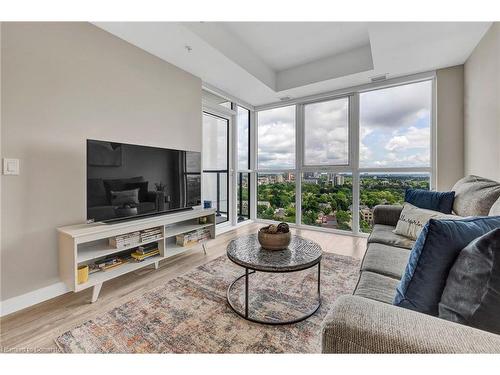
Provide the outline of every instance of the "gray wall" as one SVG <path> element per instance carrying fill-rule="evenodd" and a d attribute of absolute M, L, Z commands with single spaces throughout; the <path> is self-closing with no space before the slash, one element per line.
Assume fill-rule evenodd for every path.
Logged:
<path fill-rule="evenodd" d="M 465 112 L 465 173 L 478 175 L 500 181 L 500 22 L 495 22 L 490 28 L 475 49 L 465 64 L 465 94 L 464 98 Z"/>
<path fill-rule="evenodd" d="M 437 129 L 436 147 L 437 155 L 437 190 L 444 191 L 449 191 L 458 180 L 464 176 L 464 69 L 463 65 L 438 70 L 436 73 Z"/>
<path fill-rule="evenodd" d="M 85 142 L 87 138 L 113 140 L 121 142 L 201 151 L 201 80 L 135 47 L 90 24 L 84 23 L 3 23 L 1 27 L 2 121 L 1 135 L 2 157 L 20 158 L 21 172 L 20 176 L 2 176 L 1 300 L 17 296 L 59 282 L 56 227 L 81 222 L 86 219 L 85 174 Z"/>

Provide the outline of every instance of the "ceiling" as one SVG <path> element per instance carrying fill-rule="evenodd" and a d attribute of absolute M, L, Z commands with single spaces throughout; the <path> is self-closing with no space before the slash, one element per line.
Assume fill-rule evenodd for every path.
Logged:
<path fill-rule="evenodd" d="M 390 78 L 463 64 L 492 23 L 485 22 L 246 22 L 96 22 L 97 26 L 199 77 L 205 82 L 255 106 L 276 102 L 285 97 L 296 98 L 368 83 L 372 77 L 385 74 Z"/>

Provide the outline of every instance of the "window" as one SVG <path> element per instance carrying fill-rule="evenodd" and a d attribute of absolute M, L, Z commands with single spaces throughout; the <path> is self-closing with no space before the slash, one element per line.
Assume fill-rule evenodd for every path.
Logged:
<path fill-rule="evenodd" d="M 433 167 L 431 156 L 432 132 L 433 80 L 428 80 L 357 93 L 353 92 L 350 96 L 311 103 L 304 103 L 258 112 L 257 151 L 257 218 L 270 220 L 294 222 L 299 225 L 315 226 L 325 228 L 358 232 L 370 232 L 372 225 L 374 205 L 403 203 L 405 189 L 409 187 L 424 189 L 430 189 L 433 178 Z M 295 110 L 304 116 L 297 117 L 299 132 L 295 132 Z M 296 156 L 295 144 L 300 145 L 301 155 Z M 354 146 L 359 146 L 359 154 L 354 156 Z M 357 125 L 356 118 L 359 118 L 359 129 L 350 129 Z M 359 103 L 359 107 L 350 108 L 351 103 Z M 359 111 L 351 119 L 350 113 L 354 110 Z M 295 201 L 297 195 L 300 199 Z"/>
<path fill-rule="evenodd" d="M 348 110 L 349 102 L 348 98 L 342 98 L 340 99 L 317 103 L 308 104 L 304 106 L 304 165 L 348 165 L 348 148 L 349 144 L 348 135 L 348 125 L 349 121 Z"/>
<path fill-rule="evenodd" d="M 371 91 L 360 94 L 360 168 L 390 168 L 413 167 L 430 167 L 430 153 L 431 139 L 430 130 L 432 107 L 432 81 L 421 82 Z"/>
<path fill-rule="evenodd" d="M 258 173 L 257 178 L 257 217 L 263 219 L 289 222 L 294 223 L 296 218 L 295 215 L 295 189 L 296 191 L 295 176 L 293 173 Z"/>
<path fill-rule="evenodd" d="M 306 172 L 302 174 L 302 197 L 301 201 L 302 217 L 302 224 L 316 226 L 325 228 L 345 230 L 352 230 L 352 175 L 349 173 Z"/>
<path fill-rule="evenodd" d="M 203 113 L 203 199 L 211 202 L 212 207 L 216 208 L 217 223 L 228 222 L 229 214 L 229 203 L 228 198 L 229 194 L 228 145 L 229 120 L 225 118 L 220 117 L 207 113 Z"/>
<path fill-rule="evenodd" d="M 295 106 L 278 108 L 262 111 L 258 113 L 258 169 L 277 170 L 295 169 Z"/>

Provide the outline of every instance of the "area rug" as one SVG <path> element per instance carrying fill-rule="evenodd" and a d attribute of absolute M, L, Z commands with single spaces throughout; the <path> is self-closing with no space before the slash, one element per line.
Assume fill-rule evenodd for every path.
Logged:
<path fill-rule="evenodd" d="M 292 325 L 272 326 L 249 322 L 236 315 L 227 304 L 226 291 L 229 284 L 244 271 L 224 255 L 181 276 L 171 280 L 139 297 L 135 297 L 128 302 L 59 336 L 55 340 L 60 350 L 67 353 L 316 353 L 321 351 L 321 323 L 335 300 L 339 295 L 352 293 L 358 276 L 359 260 L 325 252 L 321 266 L 321 286 L 322 304 L 319 310 L 307 320 Z M 316 295 L 317 267 L 301 272 L 285 274 L 256 273 L 250 276 L 249 288 L 251 292 L 250 310 L 254 317 L 270 319 L 288 318 L 306 312 Z M 237 284 L 234 293 L 236 304 L 243 303 L 243 285 Z"/>

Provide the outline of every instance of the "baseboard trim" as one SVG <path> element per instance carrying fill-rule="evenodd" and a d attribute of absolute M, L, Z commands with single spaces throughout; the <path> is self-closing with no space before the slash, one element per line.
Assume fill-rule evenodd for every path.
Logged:
<path fill-rule="evenodd" d="M 3 317 L 13 313 L 64 294 L 70 291 L 62 281 L 43 288 L 18 296 L 5 300 L 0 302 L 0 316 Z"/>

